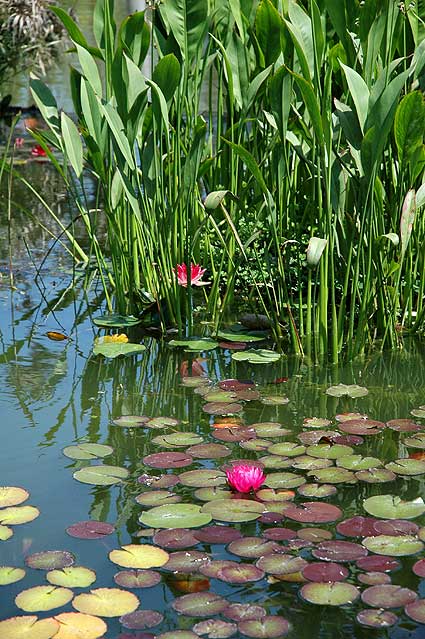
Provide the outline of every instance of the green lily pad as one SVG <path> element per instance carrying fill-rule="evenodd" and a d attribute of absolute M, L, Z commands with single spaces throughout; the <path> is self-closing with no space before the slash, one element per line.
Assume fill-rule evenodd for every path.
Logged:
<path fill-rule="evenodd" d="M 265 405 L 271 405 L 269 406 L 280 405 L 284 405 L 288 404 L 290 400 L 285 396 L 281 396 L 275 395 L 277 396 L 263 396 L 261 399 L 261 403 Z"/>
<path fill-rule="evenodd" d="M 133 355 L 133 354 L 142 352 L 146 350 L 146 347 L 144 345 L 140 344 L 113 342 L 109 342 L 105 343 L 95 343 L 93 350 L 93 355 L 102 355 L 108 358 L 115 358 L 119 356 Z"/>
<path fill-rule="evenodd" d="M 371 468 L 376 468 L 381 466 L 382 464 L 380 460 L 374 457 L 363 457 L 360 455 L 356 455 L 352 454 L 354 455 L 349 455 L 338 458 L 336 461 L 337 466 L 353 471 L 368 470 Z"/>
<path fill-rule="evenodd" d="M 217 487 L 202 487 L 195 490 L 194 495 L 196 498 L 202 501 L 207 502 L 219 499 L 225 499 L 230 498 L 232 494 L 230 490 L 225 488 Z"/>
<path fill-rule="evenodd" d="M 329 459 L 314 458 L 309 455 L 301 455 L 292 460 L 292 468 L 296 469 L 305 470 L 316 470 L 326 468 L 333 466 L 333 461 Z"/>
<path fill-rule="evenodd" d="M 72 603 L 73 607 L 78 611 L 87 614 L 104 617 L 119 617 L 125 614 L 132 612 L 138 608 L 140 601 L 134 594 L 124 590 L 115 588 L 98 588 L 87 593 L 83 593 L 75 597 Z"/>
<path fill-rule="evenodd" d="M 259 518 L 263 514 L 264 510 L 263 504 L 251 500 L 237 499 L 217 499 L 203 505 L 202 512 L 211 516 L 218 521 L 223 521 L 235 523 L 240 522 L 252 521 Z"/>
<path fill-rule="evenodd" d="M 19 487 L 0 486 L 0 508 L 8 507 L 12 506 L 16 506 L 27 500 L 29 496 L 29 492 L 23 488 Z"/>
<path fill-rule="evenodd" d="M 391 471 L 384 468 L 374 468 L 367 470 L 359 471 L 355 473 L 356 478 L 367 483 L 385 483 L 389 481 L 393 481 L 396 479 L 396 475 Z"/>
<path fill-rule="evenodd" d="M 359 589 L 353 585 L 343 582 L 316 583 L 312 582 L 303 586 L 300 591 L 301 597 L 310 603 L 321 605 L 339 606 L 353 603 L 359 597 L 360 593 Z"/>
<path fill-rule="evenodd" d="M 38 620 L 37 616 L 31 615 L 17 616 L 1 621 L 0 622 L 0 637 L 6 639 L 50 639 L 57 634 L 59 628 L 59 624 L 54 618 L 50 618 Z"/>
<path fill-rule="evenodd" d="M 113 448 L 109 446 L 95 443 L 82 443 L 65 447 L 62 451 L 65 456 L 77 460 L 88 460 L 100 458 L 107 456 L 113 453 Z"/>
<path fill-rule="evenodd" d="M 170 492 L 166 490 L 154 490 L 152 491 L 147 491 L 138 495 L 135 499 L 135 501 L 143 506 L 150 507 L 164 505 L 174 503 L 178 503 L 182 501 L 182 496 Z"/>
<path fill-rule="evenodd" d="M 264 466 L 266 468 L 280 469 L 284 468 L 288 468 L 292 466 L 294 460 L 284 456 L 274 455 L 268 455 L 260 458 L 259 460 Z M 255 439 L 251 441 L 256 441 Z"/>
<path fill-rule="evenodd" d="M 207 402 L 231 402 L 236 398 L 236 394 L 230 391 L 226 391 L 218 389 L 207 392 L 204 396 L 204 400 Z"/>
<path fill-rule="evenodd" d="M 9 527 L 4 525 L 0 525 L 0 541 L 5 541 L 9 539 L 9 538 L 13 536 L 13 530 Z"/>
<path fill-rule="evenodd" d="M 305 418 L 303 423 L 304 427 L 315 428 L 324 428 L 330 425 L 331 424 L 330 420 L 329 420 L 325 418 L 311 417 L 312 418 Z"/>
<path fill-rule="evenodd" d="M 98 326 L 105 327 L 117 328 L 122 327 L 130 327 L 139 324 L 142 320 L 133 316 L 126 316 L 118 314 L 106 314 L 93 318 L 93 323 Z"/>
<path fill-rule="evenodd" d="M 418 409 L 414 409 L 409 412 L 412 414 L 412 415 L 421 419 L 425 419 L 425 404 L 424 406 L 420 406 Z"/>
<path fill-rule="evenodd" d="M 0 566 L 0 586 L 8 585 L 14 583 L 23 579 L 26 573 L 25 569 L 7 566 Z"/>
<path fill-rule="evenodd" d="M 161 446 L 166 448 L 183 447 L 188 447 L 193 445 L 202 443 L 205 440 L 200 436 L 195 433 L 187 432 L 176 432 L 165 435 L 159 435 L 155 437 L 151 440 L 153 444 Z"/>
<path fill-rule="evenodd" d="M 216 336 L 221 340 L 232 342 L 244 342 L 248 343 L 260 341 L 264 341 L 269 335 L 265 332 L 247 331 L 241 327 L 242 329 L 240 332 L 236 331 L 219 331 Z"/>
<path fill-rule="evenodd" d="M 205 468 L 196 470 L 184 472 L 179 475 L 181 485 L 199 488 L 206 487 L 212 487 L 226 484 L 227 482 L 225 473 L 217 469 L 206 469 Z"/>
<path fill-rule="evenodd" d="M 424 543 L 412 535 L 401 535 L 395 536 L 391 535 L 378 535 L 371 537 L 367 537 L 362 541 L 362 545 L 370 551 L 376 554 L 392 556 L 404 556 L 413 555 L 422 551 L 424 547 Z"/>
<path fill-rule="evenodd" d="M 295 457 L 304 454 L 306 450 L 306 446 L 292 442 L 283 442 L 274 444 L 268 448 L 268 453 L 289 457 Z"/>
<path fill-rule="evenodd" d="M 339 444 L 314 444 L 316 445 L 309 446 L 306 451 L 307 454 L 313 457 L 329 459 L 337 459 L 340 457 L 351 455 L 354 452 L 352 447 Z"/>
<path fill-rule="evenodd" d="M 37 507 L 29 506 L 15 506 L 9 507 L 0 510 L 0 524 L 7 525 L 15 525 L 28 523 L 32 521 L 39 516 L 40 512 Z"/>
<path fill-rule="evenodd" d="M 392 495 L 377 495 L 364 500 L 363 505 L 364 510 L 373 516 L 384 519 L 413 519 L 420 516 L 425 513 L 425 505 L 424 501 L 421 497 L 411 501 L 403 501 L 398 496 Z"/>
<path fill-rule="evenodd" d="M 111 485 L 122 482 L 128 477 L 129 473 L 127 469 L 121 467 L 105 465 L 98 465 L 94 466 L 88 466 L 74 472 L 73 476 L 77 481 L 88 484 L 97 485 Z"/>
<path fill-rule="evenodd" d="M 114 424 L 123 428 L 134 428 L 143 427 L 149 421 L 149 417 L 145 416 L 127 415 L 123 415 L 113 420 L 113 424 Z"/>
<path fill-rule="evenodd" d="M 80 566 L 73 566 L 60 569 L 51 570 L 45 575 L 48 582 L 54 585 L 70 588 L 78 587 L 79 588 L 84 588 L 90 586 L 96 579 L 96 573 L 92 570 L 88 568 Z"/>
<path fill-rule="evenodd" d="M 386 469 L 398 475 L 409 476 L 420 475 L 425 474 L 425 461 L 421 460 L 411 459 L 399 459 L 385 465 Z"/>
<path fill-rule="evenodd" d="M 353 385 L 337 384 L 339 385 L 329 387 L 326 391 L 325 390 L 326 394 L 334 397 L 338 397 L 347 396 L 351 398 L 358 398 L 367 395 L 369 391 L 365 388 L 357 385 Z"/>
<path fill-rule="evenodd" d="M 172 340 L 167 343 L 173 347 L 184 347 L 186 352 L 199 352 L 212 350 L 217 348 L 218 344 L 216 341 L 210 338 L 195 338 L 181 340 Z"/>
<path fill-rule="evenodd" d="M 317 482 L 322 483 L 328 483 L 332 484 L 343 483 L 356 483 L 357 481 L 355 474 L 353 472 L 343 468 L 328 467 L 330 468 L 325 468 L 316 470 L 312 470 L 308 472 L 308 476 L 314 477 Z"/>
<path fill-rule="evenodd" d="M 273 488 L 294 488 L 306 483 L 306 479 L 299 475 L 293 473 L 285 472 L 278 473 L 271 473 L 267 475 L 265 483 L 268 487 Z"/>
<path fill-rule="evenodd" d="M 206 525 L 212 520 L 212 515 L 206 511 L 201 510 L 200 506 L 185 503 L 187 504 L 173 504 L 155 507 L 145 512 L 140 516 L 139 521 L 146 526 L 153 528 L 194 528 Z"/>
<path fill-rule="evenodd" d="M 33 612 L 48 611 L 65 605 L 72 600 L 74 594 L 71 589 L 49 585 L 47 586 L 37 586 L 23 591 L 16 596 L 15 601 L 16 606 L 26 612 Z"/>
<path fill-rule="evenodd" d="M 248 349 L 248 350 L 232 353 L 232 359 L 236 361 L 246 361 L 252 364 L 268 364 L 273 363 L 280 360 L 282 355 L 274 351 L 265 349 Z"/>
<path fill-rule="evenodd" d="M 425 449 L 425 433 L 418 433 L 416 434 L 406 438 L 403 440 L 403 444 L 408 447 L 423 449 Z"/>

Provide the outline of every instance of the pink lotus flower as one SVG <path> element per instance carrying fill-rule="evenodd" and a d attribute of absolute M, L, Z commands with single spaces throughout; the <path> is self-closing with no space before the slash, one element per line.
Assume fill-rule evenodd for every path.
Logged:
<path fill-rule="evenodd" d="M 203 286 L 209 284 L 209 282 L 202 281 L 202 277 L 207 270 L 196 264 L 191 263 L 190 272 L 190 282 L 191 286 Z M 187 267 L 185 263 L 176 265 L 178 266 L 172 271 L 176 272 L 178 284 L 184 287 L 187 287 L 188 280 L 187 275 Z"/>
<path fill-rule="evenodd" d="M 249 493 L 251 490 L 256 491 L 264 482 L 266 477 L 263 471 L 263 466 L 261 463 L 248 460 L 238 460 L 232 462 L 224 467 L 229 485 L 240 493 Z"/>

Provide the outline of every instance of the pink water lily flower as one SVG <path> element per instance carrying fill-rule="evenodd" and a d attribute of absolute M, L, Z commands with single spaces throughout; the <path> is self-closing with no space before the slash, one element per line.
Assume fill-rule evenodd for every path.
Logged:
<path fill-rule="evenodd" d="M 206 271 L 206 268 L 202 268 L 200 265 L 191 263 L 190 272 L 190 282 L 191 286 L 201 286 L 209 284 L 209 282 L 202 281 L 202 277 Z M 184 287 L 187 287 L 188 280 L 187 271 L 187 265 L 184 263 L 177 265 L 176 269 L 172 269 L 176 272 L 178 284 Z"/>
<path fill-rule="evenodd" d="M 263 466 L 261 463 L 248 460 L 240 460 L 231 462 L 227 465 L 224 468 L 229 485 L 240 493 L 248 493 L 251 491 L 256 491 L 264 482 L 266 477 L 263 471 Z"/>

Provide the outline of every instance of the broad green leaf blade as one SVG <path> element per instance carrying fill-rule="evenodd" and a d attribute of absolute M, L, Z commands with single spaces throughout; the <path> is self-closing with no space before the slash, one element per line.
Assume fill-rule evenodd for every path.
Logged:
<path fill-rule="evenodd" d="M 77 44 L 76 46 L 78 57 L 82 70 L 83 74 L 89 83 L 96 94 L 100 97 L 102 97 L 102 84 L 99 72 L 95 61 L 93 57 L 87 50 L 87 49 Z"/>
<path fill-rule="evenodd" d="M 404 200 L 400 222 L 401 251 L 403 256 L 404 255 L 412 233 L 416 210 L 416 199 L 415 192 L 413 189 L 408 191 Z"/>
<path fill-rule="evenodd" d="M 394 127 L 394 135 L 397 146 L 400 163 L 402 164 L 412 155 L 416 148 L 422 144 L 425 128 L 425 101 L 421 91 L 414 91 L 404 96 L 397 108 L 395 116 Z"/>
<path fill-rule="evenodd" d="M 66 153 L 71 165 L 75 172 L 77 177 L 80 178 L 83 171 L 83 148 L 79 132 L 73 121 L 63 112 L 61 114 L 61 127 Z"/>
<path fill-rule="evenodd" d="M 368 112 L 369 94 L 369 90 L 367 85 L 361 76 L 353 69 L 344 64 L 340 60 L 340 65 L 344 71 L 347 81 L 351 96 L 353 100 L 362 132 L 364 131 L 365 124 Z"/>

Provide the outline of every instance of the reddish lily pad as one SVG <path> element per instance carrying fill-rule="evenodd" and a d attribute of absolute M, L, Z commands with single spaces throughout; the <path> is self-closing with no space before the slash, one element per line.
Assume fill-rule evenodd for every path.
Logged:
<path fill-rule="evenodd" d="M 93 520 L 88 520 L 75 523 L 66 529 L 66 532 L 72 537 L 84 539 L 100 539 L 115 532 L 115 527 L 111 524 L 105 522 Z"/>
<path fill-rule="evenodd" d="M 212 435 L 215 439 L 229 443 L 239 442 L 244 441 L 251 439 L 256 438 L 257 434 L 252 428 L 234 427 L 236 428 L 230 428 L 214 429 Z"/>
<path fill-rule="evenodd" d="M 210 592 L 203 592 L 199 593 L 191 593 L 175 599 L 171 604 L 174 610 L 181 614 L 194 617 L 206 617 L 220 613 L 226 608 L 228 604 L 226 600 L 218 594 Z"/>
<path fill-rule="evenodd" d="M 337 431 L 333 431 L 317 430 L 318 431 L 305 432 L 301 432 L 297 437 L 299 441 L 308 446 L 311 446 L 317 444 L 322 440 L 329 439 L 327 440 L 332 440 L 334 436 L 340 435 Z"/>
<path fill-rule="evenodd" d="M 229 583 L 240 584 L 254 582 L 263 579 L 264 575 L 264 571 L 258 567 L 251 564 L 242 563 L 238 563 L 230 566 L 224 566 L 217 571 L 216 578 Z"/>
<path fill-rule="evenodd" d="M 383 422 L 367 419 L 354 419 L 342 422 L 339 427 L 342 432 L 353 435 L 367 436 L 378 435 L 385 426 Z"/>
<path fill-rule="evenodd" d="M 148 455 L 143 458 L 143 463 L 148 466 L 159 469 L 180 468 L 191 465 L 193 463 L 193 459 L 190 454 L 179 452 L 173 452 L 161 452 Z"/>
<path fill-rule="evenodd" d="M 343 422 L 350 421 L 354 419 L 361 420 L 361 419 L 366 420 L 368 419 L 368 415 L 355 412 L 348 412 L 344 413 L 335 415 L 335 419 L 339 422 Z"/>
<path fill-rule="evenodd" d="M 283 514 L 271 511 L 268 511 L 261 515 L 261 517 L 257 520 L 261 523 L 269 525 L 270 524 L 276 524 L 282 521 L 284 518 Z"/>
<path fill-rule="evenodd" d="M 289 528 L 281 527 L 277 527 L 273 528 L 269 528 L 262 533 L 262 536 L 267 539 L 277 541 L 286 541 L 291 539 L 295 539 L 297 537 L 297 533 Z"/>
<path fill-rule="evenodd" d="M 419 530 L 419 526 L 413 522 L 402 519 L 394 519 L 392 520 L 377 520 L 374 526 L 376 533 L 386 535 L 391 535 L 395 536 L 404 535 L 416 535 Z M 370 533 L 368 534 L 372 535 L 375 533 Z"/>
<path fill-rule="evenodd" d="M 202 411 L 210 415 L 226 415 L 237 414 L 243 410 L 242 404 L 236 403 L 229 403 L 216 401 L 204 404 Z"/>
<path fill-rule="evenodd" d="M 385 610 L 366 609 L 359 612 L 356 617 L 357 622 L 362 625 L 366 627 L 375 628 L 387 628 L 392 626 L 396 624 L 398 620 L 398 616 L 393 613 Z"/>
<path fill-rule="evenodd" d="M 0 486 L 0 508 L 10 507 L 13 506 L 17 506 L 25 501 L 29 498 L 29 493 L 26 489 L 19 487 L 4 486 Z"/>
<path fill-rule="evenodd" d="M 319 499 L 328 497 L 333 495 L 337 493 L 337 488 L 333 485 L 328 484 L 324 484 L 320 485 L 316 483 L 308 483 L 301 486 L 297 489 L 298 493 L 305 497 L 307 497 Z"/>
<path fill-rule="evenodd" d="M 410 603 L 405 607 L 404 611 L 408 617 L 421 624 L 425 624 L 425 599 L 416 599 L 414 602 Z"/>
<path fill-rule="evenodd" d="M 194 531 L 194 537 L 200 542 L 208 544 L 226 544 L 238 539 L 242 538 L 242 534 L 236 529 L 226 526 L 213 525 L 202 528 L 204 529 Z"/>
<path fill-rule="evenodd" d="M 137 482 L 154 489 L 170 488 L 180 483 L 177 475 L 171 473 L 169 474 L 164 474 L 157 477 L 152 475 L 144 474 L 138 477 Z"/>
<path fill-rule="evenodd" d="M 192 629 L 199 635 L 206 635 L 208 639 L 226 639 L 237 633 L 237 625 L 233 623 L 227 622 L 217 619 L 209 619 L 198 623 Z"/>
<path fill-rule="evenodd" d="M 409 419 L 394 419 L 387 422 L 386 426 L 391 429 L 400 432 L 417 432 L 423 428 L 418 424 Z"/>
<path fill-rule="evenodd" d="M 268 541 L 260 537 L 244 537 L 230 543 L 227 547 L 227 551 L 238 556 L 248 558 L 257 558 L 274 552 L 278 552 L 280 548 L 279 544 L 270 540 Z"/>
<path fill-rule="evenodd" d="M 26 557 L 25 562 L 28 567 L 41 570 L 49 570 L 60 569 L 74 565 L 75 559 L 73 554 L 67 551 L 58 551 L 46 551 L 35 553 Z"/>
<path fill-rule="evenodd" d="M 258 620 L 266 616 L 266 610 L 262 606 L 248 603 L 244 604 L 239 603 L 235 603 L 227 606 L 223 612 L 223 615 L 228 619 L 239 622 L 240 621 Z"/>
<path fill-rule="evenodd" d="M 366 548 L 358 544 L 350 542 L 337 540 L 333 541 L 326 541 L 319 543 L 312 553 L 315 558 L 325 561 L 344 562 L 349 562 L 354 561 L 366 556 L 368 554 Z"/>
<path fill-rule="evenodd" d="M 407 588 L 402 587 L 398 585 L 386 584 L 381 585 L 372 586 L 363 591 L 361 597 L 363 602 L 372 607 L 386 609 L 403 607 L 415 601 L 419 596 L 413 591 Z"/>
<path fill-rule="evenodd" d="M 283 617 L 276 615 L 267 615 L 258 620 L 243 620 L 238 623 L 238 628 L 239 632 L 248 637 L 254 638 L 267 639 L 282 638 L 289 632 L 290 628 L 289 622 Z"/>
<path fill-rule="evenodd" d="M 358 435 L 337 435 L 332 437 L 332 442 L 336 444 L 340 444 L 350 446 L 355 446 L 360 445 L 364 442 L 364 438 Z"/>
<path fill-rule="evenodd" d="M 355 516 L 341 522 L 337 526 L 337 532 L 342 535 L 348 537 L 364 537 L 376 534 L 375 523 L 379 521 L 378 519 L 369 517 Z"/>
<path fill-rule="evenodd" d="M 326 523 L 333 522 L 340 518 L 343 514 L 340 508 L 331 504 L 314 502 L 307 502 L 297 505 L 289 505 L 284 511 L 284 516 L 297 522 L 308 523 Z"/>
<path fill-rule="evenodd" d="M 362 558 L 356 561 L 357 567 L 363 570 L 369 571 L 382 572 L 390 572 L 396 570 L 400 567 L 400 562 L 392 557 L 386 556 L 378 556 L 370 555 Z"/>
<path fill-rule="evenodd" d="M 327 540 L 331 540 L 333 536 L 331 532 L 327 530 L 320 528 L 313 527 L 309 528 L 304 528 L 298 531 L 298 537 L 304 540 L 310 541 L 314 543 L 319 543 Z"/>
<path fill-rule="evenodd" d="M 420 559 L 413 565 L 412 570 L 416 575 L 421 577 L 425 577 L 425 559 Z"/>
<path fill-rule="evenodd" d="M 230 391 L 239 391 L 254 387 L 255 383 L 251 381 L 246 380 L 242 381 L 235 379 L 225 379 L 227 380 L 222 380 L 218 382 L 218 386 L 223 390 Z"/>
<path fill-rule="evenodd" d="M 270 554 L 262 557 L 256 562 L 256 566 L 260 568 L 269 574 L 281 576 L 284 575 L 290 575 L 301 572 L 306 567 L 308 562 L 302 558 L 284 554 Z"/>
<path fill-rule="evenodd" d="M 187 454 L 195 458 L 204 459 L 214 459 L 226 457 L 231 454 L 231 450 L 227 447 L 221 444 L 213 443 L 209 443 L 205 444 L 199 444 L 192 446 L 187 450 Z"/>
<path fill-rule="evenodd" d="M 200 567 L 199 572 L 203 575 L 210 578 L 217 578 L 220 571 L 225 568 L 237 567 L 240 565 L 238 562 L 230 560 L 212 560 L 208 563 L 206 563 Z"/>
<path fill-rule="evenodd" d="M 302 586 L 300 593 L 303 599 L 311 603 L 319 605 L 324 605 L 339 606 L 353 603 L 359 597 L 360 593 L 357 587 L 351 584 L 340 582 L 317 583 L 312 582 Z"/>
<path fill-rule="evenodd" d="M 306 565 L 302 570 L 302 575 L 308 580 L 314 582 L 336 582 L 343 581 L 348 577 L 349 573 L 348 569 L 338 563 L 328 562 L 313 562 Z"/>
<path fill-rule="evenodd" d="M 386 584 L 391 584 L 391 576 L 383 572 L 372 571 L 365 573 L 361 573 L 356 577 L 360 583 L 365 584 L 370 586 Z"/>
<path fill-rule="evenodd" d="M 164 615 L 157 611 L 147 609 L 149 610 L 137 610 L 133 612 L 125 614 L 119 618 L 120 623 L 127 629 L 140 630 L 147 629 L 158 625 L 164 620 Z"/>
<path fill-rule="evenodd" d="M 174 550 L 192 547 L 199 543 L 192 530 L 184 528 L 173 528 L 175 529 L 161 530 L 156 533 L 153 538 L 154 543 L 161 547 Z"/>
<path fill-rule="evenodd" d="M 150 570 L 127 570 L 123 571 L 120 571 L 114 575 L 114 580 L 117 585 L 126 588 L 149 588 L 154 586 L 161 582 L 161 576 L 158 572 Z"/>
<path fill-rule="evenodd" d="M 183 551 L 171 553 L 168 561 L 163 567 L 164 570 L 172 572 L 185 573 L 192 573 L 198 571 L 201 567 L 210 562 L 210 557 L 208 554 L 192 550 L 186 550 L 188 551 Z"/>

